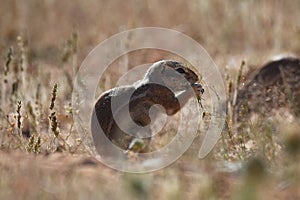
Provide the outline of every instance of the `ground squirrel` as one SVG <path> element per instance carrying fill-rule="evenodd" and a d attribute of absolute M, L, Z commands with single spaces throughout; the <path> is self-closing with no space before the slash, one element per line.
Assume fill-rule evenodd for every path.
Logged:
<path fill-rule="evenodd" d="M 243 118 L 247 119 L 248 114 L 254 112 L 264 116 L 270 114 L 271 110 L 287 107 L 289 111 L 297 116 L 300 116 L 300 59 L 291 57 L 287 57 L 277 60 L 268 62 L 268 63 L 262 66 L 258 73 L 238 92 L 236 109 L 237 117 L 237 121 L 243 121 Z"/>
<path fill-rule="evenodd" d="M 92 127 L 96 127 L 94 123 L 99 123 L 100 126 L 107 138 L 120 148 L 124 150 L 130 150 L 138 152 L 146 152 L 147 146 L 151 137 L 140 139 L 143 147 L 137 148 L 131 146 L 133 141 L 137 138 L 130 134 L 136 134 L 135 129 L 128 125 L 131 120 L 139 127 L 144 127 L 150 124 L 152 117 L 148 116 L 151 111 L 151 107 L 158 104 L 164 108 L 167 115 L 173 115 L 178 112 L 185 103 L 194 95 L 199 99 L 204 90 L 199 81 L 198 75 L 192 70 L 186 67 L 182 64 L 176 61 L 168 60 L 163 60 L 155 63 L 148 69 L 143 79 L 131 85 L 113 88 L 101 94 L 95 104 L 93 112 L 96 115 L 97 121 L 92 121 Z M 118 116 L 120 120 L 121 126 L 126 126 L 131 133 L 120 128 L 116 122 Z M 128 112 L 129 107 L 130 118 L 122 116 L 122 108 Z M 97 139 L 97 129 L 92 129 L 94 139 Z M 117 105 L 115 113 L 112 112 L 113 105 Z M 128 98 L 129 103 L 122 102 Z"/>

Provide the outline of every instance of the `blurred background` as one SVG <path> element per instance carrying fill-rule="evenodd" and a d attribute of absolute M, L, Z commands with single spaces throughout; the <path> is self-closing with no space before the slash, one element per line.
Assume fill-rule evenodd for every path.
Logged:
<path fill-rule="evenodd" d="M 17 36 L 21 35 L 28 40 L 31 55 L 47 61 L 55 59 L 60 53 L 59 49 L 65 41 L 74 32 L 78 33 L 78 43 L 79 61 L 81 61 L 92 48 L 100 42 L 121 31 L 137 27 L 154 26 L 170 28 L 183 32 L 202 44 L 212 57 L 222 64 L 220 60 L 228 61 L 227 55 L 234 56 L 242 56 L 248 59 L 253 59 L 255 64 L 259 60 L 280 53 L 293 53 L 299 55 L 300 51 L 299 39 L 300 35 L 299 1 L 236 1 L 232 0 L 228 1 L 203 1 L 195 0 L 187 1 L 131 0 L 127 1 L 117 0 L 112 1 L 106 0 L 97 1 L 93 0 L 85 1 L 75 0 L 71 2 L 50 0 L 45 1 L 31 0 L 27 1 L 7 0 L 1 0 L 0 11 L 1 15 L 0 22 L 1 53 L 5 52 L 9 46 L 14 45 Z"/>
<path fill-rule="evenodd" d="M 300 56 L 300 1 L 294 0 L 287 1 L 271 0 L 258 1 L 236 0 L 191 0 L 187 1 L 171 0 L 86 0 L 59 1 L 55 0 L 0 0 L 0 55 L 2 60 L 1 75 L 0 128 L 0 199 L 232 199 L 299 199 L 300 164 L 299 152 L 300 148 L 299 125 L 290 123 L 288 118 L 281 117 L 274 120 L 278 127 L 268 121 L 270 119 L 257 120 L 257 124 L 248 124 L 241 132 L 247 134 L 239 134 L 230 131 L 230 124 L 224 128 L 223 133 L 214 151 L 204 160 L 198 160 L 197 155 L 200 144 L 198 140 L 181 158 L 169 167 L 153 173 L 138 175 L 120 173 L 97 162 L 86 150 L 74 126 L 72 115 L 71 97 L 73 80 L 80 64 L 90 51 L 98 44 L 116 33 L 133 28 L 150 26 L 168 28 L 180 31 L 198 41 L 208 52 L 217 65 L 225 71 L 224 78 L 226 86 L 238 88 L 235 84 L 242 63 L 245 63 L 243 74 L 258 68 L 276 55 L 291 55 Z M 129 55 L 129 67 L 146 62 L 152 62 L 170 56 L 167 52 L 159 51 L 142 51 Z M 104 90 L 113 87 L 114 81 L 107 77 L 102 83 Z M 117 77 L 115 70 L 105 72 L 113 79 Z"/>

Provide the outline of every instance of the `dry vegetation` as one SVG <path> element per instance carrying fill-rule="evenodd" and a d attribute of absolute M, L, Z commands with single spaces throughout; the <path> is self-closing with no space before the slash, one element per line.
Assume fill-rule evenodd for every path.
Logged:
<path fill-rule="evenodd" d="M 91 49 L 101 41 L 120 31 L 136 27 L 151 26 L 160 26 L 178 30 L 192 37 L 204 46 L 218 66 L 225 71 L 224 78 L 228 87 L 228 95 L 232 96 L 236 88 L 241 87 L 247 80 L 246 72 L 264 64 L 271 56 L 288 52 L 300 57 L 300 1 L 195 1 L 161 1 L 157 0 L 135 1 L 108 0 L 96 1 L 75 1 L 1 0 L 0 16 L 0 53 L 2 60 L 0 71 L 1 82 L 0 99 L 0 199 L 300 199 L 300 126 L 297 118 L 286 110 L 261 118 L 255 116 L 242 125 L 236 123 L 232 118 L 233 107 L 229 102 L 227 122 L 221 137 L 214 151 L 204 160 L 197 159 L 200 138 L 197 138 L 191 148 L 175 163 L 169 167 L 153 173 L 138 175 L 122 173 L 109 169 L 92 158 L 82 143 L 80 136 L 75 130 L 72 118 L 71 96 L 73 80 L 80 63 Z M 129 57 L 129 66 L 155 61 L 171 56 L 162 52 L 141 51 L 132 53 Z M 119 75 L 112 70 L 106 73 L 112 76 L 105 81 L 104 88 L 112 87 Z M 241 71 L 241 62 L 245 62 Z"/>

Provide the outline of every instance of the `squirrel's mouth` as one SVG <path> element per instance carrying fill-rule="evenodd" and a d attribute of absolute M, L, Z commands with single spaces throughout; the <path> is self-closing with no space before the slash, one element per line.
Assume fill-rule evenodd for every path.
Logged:
<path fill-rule="evenodd" d="M 200 83 L 198 82 L 196 82 L 190 85 L 193 87 L 198 87 L 199 88 L 199 92 L 202 94 L 203 94 L 205 90 L 204 89 Z"/>
<path fill-rule="evenodd" d="M 188 81 L 188 83 L 189 81 L 191 85 L 196 84 L 198 84 L 196 83 L 200 84 L 198 83 L 199 79 L 196 75 L 195 73 L 195 77 L 191 77 L 187 79 Z"/>

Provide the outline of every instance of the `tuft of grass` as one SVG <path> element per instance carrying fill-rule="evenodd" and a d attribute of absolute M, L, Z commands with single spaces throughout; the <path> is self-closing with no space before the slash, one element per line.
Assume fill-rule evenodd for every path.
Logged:
<path fill-rule="evenodd" d="M 50 105 L 49 107 L 50 113 L 48 117 L 49 121 L 49 127 L 51 131 L 54 135 L 54 140 L 57 139 L 58 141 L 63 143 L 61 144 L 56 145 L 55 150 L 56 151 L 65 151 L 65 150 L 69 151 L 70 149 L 70 147 L 66 140 L 69 136 L 68 135 L 65 139 L 61 134 L 61 131 L 60 131 L 58 119 L 57 114 L 57 112 L 55 108 L 55 104 L 57 96 L 58 83 L 55 83 L 52 89 L 51 96 Z"/>

